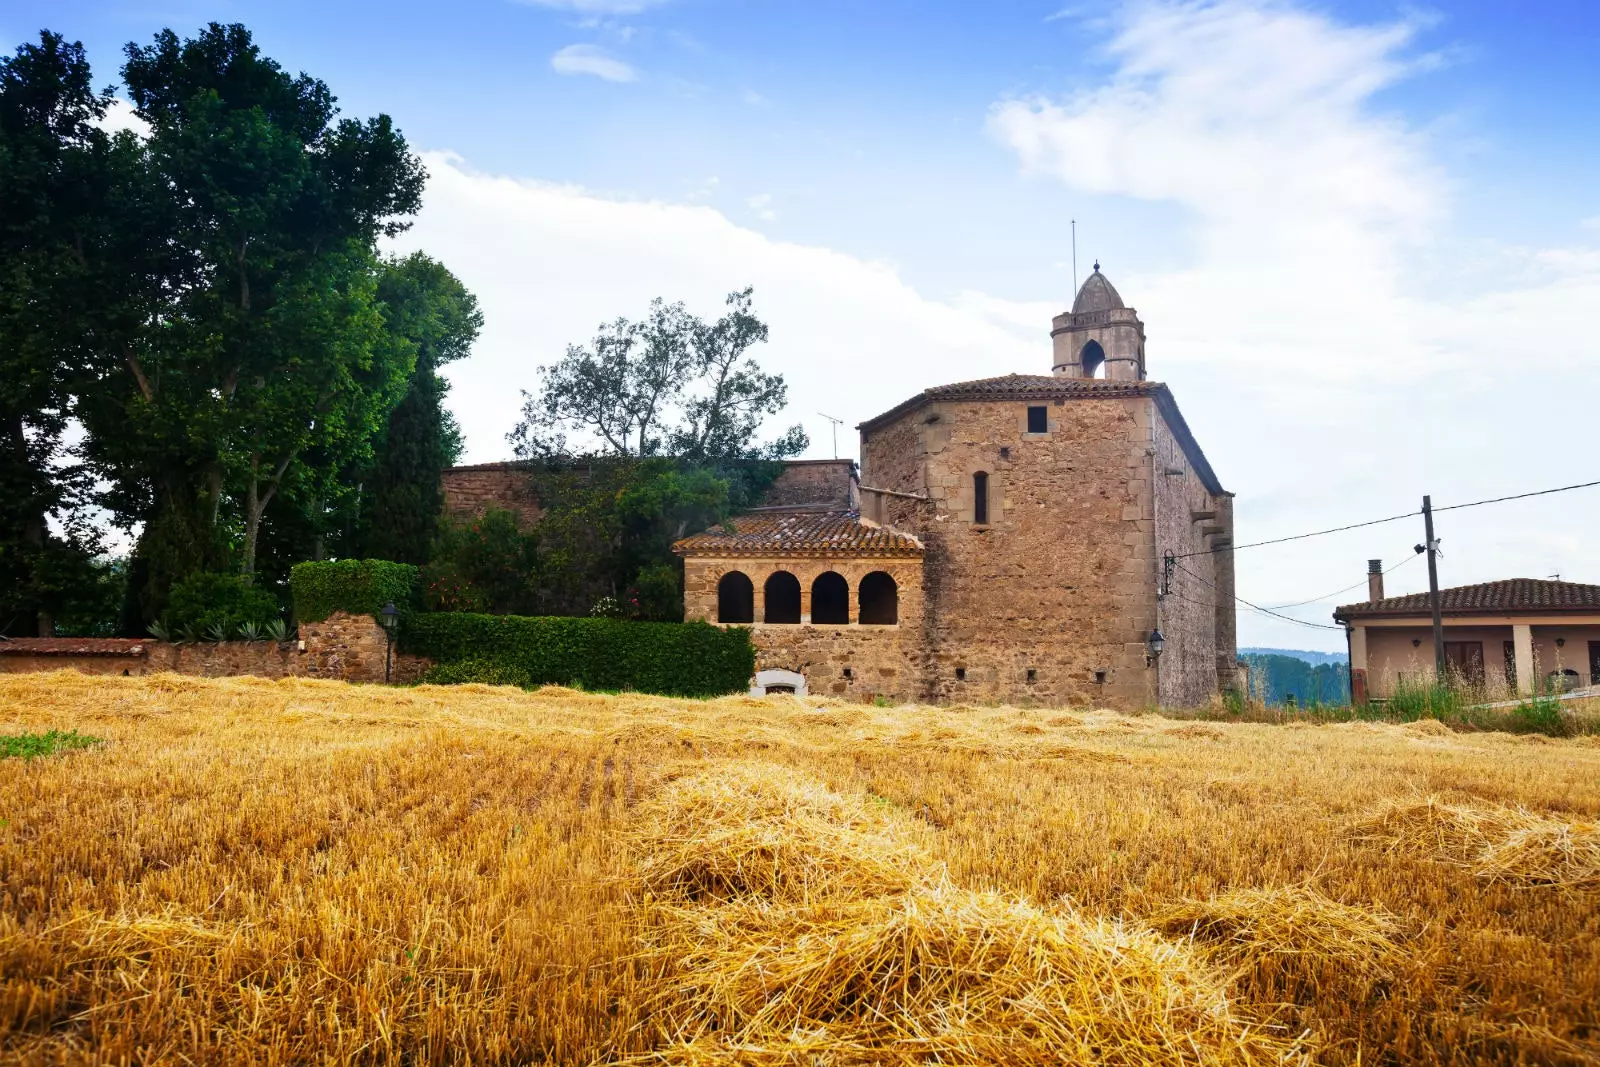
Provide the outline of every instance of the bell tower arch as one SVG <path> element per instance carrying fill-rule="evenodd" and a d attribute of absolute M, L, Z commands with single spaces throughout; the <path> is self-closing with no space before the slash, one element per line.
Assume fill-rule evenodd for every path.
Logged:
<path fill-rule="evenodd" d="M 1146 379 L 1144 326 L 1134 309 L 1128 308 L 1096 262 L 1093 272 L 1078 291 L 1071 311 L 1055 317 L 1051 325 L 1054 353 L 1052 372 L 1057 377 L 1084 378 L 1103 377 L 1110 380 L 1137 381 Z"/>

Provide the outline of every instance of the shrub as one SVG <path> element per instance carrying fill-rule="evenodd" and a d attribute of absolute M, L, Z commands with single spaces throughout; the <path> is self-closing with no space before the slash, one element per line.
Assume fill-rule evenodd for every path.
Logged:
<path fill-rule="evenodd" d="M 535 685 L 529 672 L 516 664 L 479 658 L 474 658 L 453 663 L 437 664 L 426 671 L 421 680 L 424 684 L 438 684 L 442 685 L 471 683 L 518 686 L 524 688 L 531 688 Z"/>
<path fill-rule="evenodd" d="M 684 623 L 649 623 L 603 618 L 532 617 L 453 613 L 417 615 L 401 627 L 400 648 L 434 659 L 439 665 L 487 670 L 490 663 L 497 669 L 518 671 L 516 685 L 561 684 L 601 690 L 628 690 L 678 696 L 709 696 L 745 690 L 754 669 L 754 650 L 747 629 L 721 629 L 699 621 Z"/>
<path fill-rule="evenodd" d="M 257 588 L 238 575 L 209 573 L 198 573 L 185 578 L 173 587 L 163 619 L 164 627 L 168 632 L 202 635 L 211 640 L 225 640 L 241 626 L 247 624 L 264 627 L 282 615 L 277 600 L 272 594 Z"/>
<path fill-rule="evenodd" d="M 336 611 L 377 616 L 386 603 L 393 602 L 404 616 L 414 610 L 418 583 L 418 568 L 413 565 L 377 560 L 345 560 L 331 562 L 321 561 L 296 564 L 291 571 L 291 585 L 296 619 L 300 622 L 315 622 L 325 620 Z"/>

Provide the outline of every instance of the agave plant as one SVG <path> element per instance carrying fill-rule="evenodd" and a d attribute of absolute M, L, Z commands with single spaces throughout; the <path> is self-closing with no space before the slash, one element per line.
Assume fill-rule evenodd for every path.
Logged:
<path fill-rule="evenodd" d="M 252 620 L 241 623 L 237 630 L 237 636 L 244 641 L 251 642 L 260 640 L 262 636 L 262 629 L 259 624 Z"/>
<path fill-rule="evenodd" d="M 176 643 L 183 644 L 188 644 L 197 643 L 200 638 L 193 624 L 185 624 L 176 632 Z"/>
<path fill-rule="evenodd" d="M 225 642 L 228 638 L 228 629 L 225 623 L 221 622 L 216 622 L 207 627 L 205 631 L 205 636 L 206 640 L 214 642 Z"/>
<path fill-rule="evenodd" d="M 148 634 L 159 641 L 166 642 L 171 642 L 173 639 L 171 632 L 159 619 L 150 623 L 148 627 Z"/>
<path fill-rule="evenodd" d="M 288 639 L 288 631 L 285 621 L 281 618 L 275 618 L 266 623 L 263 632 L 265 637 L 273 641 L 281 643 Z"/>

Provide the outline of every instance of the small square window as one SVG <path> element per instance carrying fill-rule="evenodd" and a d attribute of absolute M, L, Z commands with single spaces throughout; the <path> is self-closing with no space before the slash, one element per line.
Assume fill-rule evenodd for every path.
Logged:
<path fill-rule="evenodd" d="M 1004 460 L 1010 458 L 1010 448 L 1007 446 L 1002 446 L 999 450 L 1000 459 Z"/>
<path fill-rule="evenodd" d="M 955 674 L 956 680 L 963 681 L 966 679 L 966 669 L 963 667 L 956 667 Z"/>
<path fill-rule="evenodd" d="M 843 677 L 848 680 L 853 679 L 853 670 L 849 667 L 845 667 L 843 670 Z"/>
<path fill-rule="evenodd" d="M 1033 683 L 1037 681 L 1037 669 L 1029 668 L 1026 672 L 1026 681 L 1029 683 Z"/>
<path fill-rule="evenodd" d="M 1102 670 L 1096 670 L 1094 673 L 1094 679 L 1097 684 L 1103 684 L 1106 680 L 1106 671 Z"/>
<path fill-rule="evenodd" d="M 1027 410 L 1028 425 L 1027 432 L 1035 434 L 1048 432 L 1048 409 L 1044 406 L 1030 406 Z"/>

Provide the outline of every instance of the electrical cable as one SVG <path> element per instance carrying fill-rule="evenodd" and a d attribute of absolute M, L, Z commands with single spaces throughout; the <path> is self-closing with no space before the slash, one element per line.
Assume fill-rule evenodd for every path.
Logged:
<path fill-rule="evenodd" d="M 1274 611 L 1326 602 L 1344 593 L 1349 592 L 1366 585 L 1368 578 L 1320 597 L 1293 603 L 1275 605 L 1271 606 Z M 1385 577 L 1416 559 L 1421 558 L 1423 554 L 1412 552 L 1399 562 L 1381 572 Z"/>

